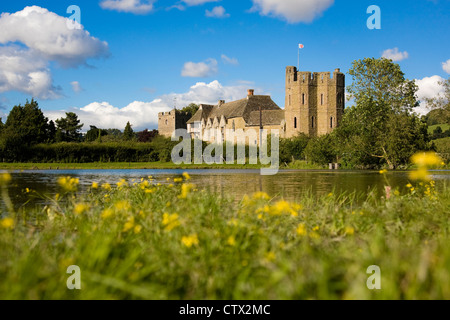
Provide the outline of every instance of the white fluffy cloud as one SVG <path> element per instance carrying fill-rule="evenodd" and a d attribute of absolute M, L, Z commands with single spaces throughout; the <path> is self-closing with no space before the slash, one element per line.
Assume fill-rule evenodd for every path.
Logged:
<path fill-rule="evenodd" d="M 104 57 L 108 55 L 108 44 L 90 35 L 90 33 L 82 28 L 80 29 L 70 30 L 67 26 L 68 18 L 60 16 L 43 8 L 36 6 L 31 6 L 12 14 L 8 13 L 3 13 L 0 17 L 0 44 L 5 44 L 17 42 L 22 43 L 40 55 L 45 59 L 58 62 L 62 67 L 74 67 L 80 65 L 85 64 L 87 59 L 97 57 Z"/>
<path fill-rule="evenodd" d="M 206 17 L 219 18 L 226 18 L 230 17 L 230 14 L 228 14 L 223 6 L 215 6 L 211 11 L 207 9 L 205 13 Z"/>
<path fill-rule="evenodd" d="M 445 72 L 449 74 L 450 74 L 450 59 L 448 60 L 447 61 L 442 63 L 442 67 Z"/>
<path fill-rule="evenodd" d="M 334 3 L 334 0 L 253 0 L 253 6 L 251 11 L 259 11 L 262 15 L 280 18 L 290 23 L 297 23 L 302 22 L 307 23 L 311 22 L 318 17 Z"/>
<path fill-rule="evenodd" d="M 200 78 L 213 76 L 214 75 L 218 72 L 218 64 L 217 60 L 213 59 L 209 59 L 204 62 L 195 63 L 193 62 L 187 62 L 185 63 L 183 68 L 181 74 L 184 77 L 200 77 Z"/>
<path fill-rule="evenodd" d="M 392 49 L 388 49 L 383 52 L 382 57 L 389 59 L 390 59 L 395 62 L 398 62 L 409 58 L 409 55 L 407 51 L 401 52 L 400 52 L 398 48 L 394 48 Z"/>
<path fill-rule="evenodd" d="M 61 88 L 54 87 L 50 70 L 49 71 L 47 61 L 33 50 L 24 49 L 15 45 L 14 46 L 0 47 L 0 93 L 15 90 L 37 97 L 44 99 L 54 99 L 60 97 Z"/>
<path fill-rule="evenodd" d="M 113 10 L 121 12 L 125 12 L 137 14 L 144 14 L 148 13 L 153 10 L 153 3 L 157 0 L 103 0 L 99 5 L 104 9 Z"/>
<path fill-rule="evenodd" d="M 422 79 L 416 79 L 416 84 L 418 85 L 419 89 L 417 93 L 418 98 L 421 104 L 415 111 L 420 114 L 424 115 L 431 111 L 426 108 L 426 104 L 424 102 L 426 98 L 432 98 L 436 97 L 444 92 L 444 88 L 438 83 L 446 80 L 437 75 L 435 75 L 430 77 L 426 77 Z"/>
<path fill-rule="evenodd" d="M 0 92 L 16 90 L 29 94 L 41 99 L 52 99 L 60 97 L 60 89 L 54 86 L 49 66 L 49 61 L 54 61 L 63 67 L 74 67 L 85 64 L 88 58 L 106 57 L 109 53 L 108 44 L 93 37 L 84 28 L 71 30 L 67 26 L 68 18 L 63 17 L 38 6 L 31 6 L 12 14 L 7 12 L 0 15 Z"/>
<path fill-rule="evenodd" d="M 152 129 L 156 129 L 158 121 L 158 113 L 170 111 L 173 107 L 175 98 L 178 106 L 186 106 L 191 103 L 204 104 L 216 104 L 220 100 L 232 101 L 244 98 L 246 96 L 248 87 L 244 84 L 235 86 L 223 86 L 216 80 L 209 83 L 199 82 L 192 86 L 188 92 L 177 94 L 176 93 L 164 95 L 150 102 L 143 102 L 137 101 L 133 102 L 121 109 L 113 106 L 107 102 L 94 102 L 82 108 L 75 108 L 66 111 L 72 111 L 76 113 L 84 125 L 84 130 L 88 130 L 90 125 L 94 125 L 101 128 L 117 128 L 122 130 L 129 120 L 135 130 Z M 61 117 L 65 116 L 65 111 L 46 111 L 45 113 L 50 119 L 55 120 Z M 258 88 L 257 91 L 262 92 Z"/>

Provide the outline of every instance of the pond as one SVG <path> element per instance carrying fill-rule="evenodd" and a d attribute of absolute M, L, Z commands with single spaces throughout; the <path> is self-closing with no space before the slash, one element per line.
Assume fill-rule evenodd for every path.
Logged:
<path fill-rule="evenodd" d="M 86 192 L 93 182 L 114 184 L 120 180 L 125 179 L 130 182 L 151 176 L 155 178 L 155 183 L 168 183 L 167 178 L 173 178 L 181 176 L 183 172 L 188 172 L 191 177 L 191 182 L 197 185 L 199 189 L 205 189 L 223 196 L 231 196 L 237 201 L 241 200 L 244 195 L 260 191 L 264 191 L 273 197 L 283 197 L 287 200 L 294 201 L 299 199 L 307 193 L 317 197 L 331 193 L 340 194 L 356 193 L 363 196 L 372 191 L 381 197 L 384 193 L 384 187 L 388 184 L 394 188 L 398 187 L 401 193 L 407 192 L 408 172 L 390 172 L 385 177 L 376 171 L 347 171 L 343 170 L 331 171 L 307 170 L 290 170 L 280 171 L 276 176 L 261 176 L 259 170 L 43 170 L 41 171 L 12 171 L 12 182 L 9 188 L 9 193 L 15 205 L 19 207 L 28 201 L 30 205 L 43 202 L 37 199 L 30 201 L 30 196 L 24 191 L 28 188 L 41 194 L 54 195 L 60 191 L 57 182 L 58 177 L 67 176 L 79 178 L 82 192 Z M 450 182 L 450 171 L 434 171 L 431 176 L 436 182 L 436 187 L 439 189 Z"/>

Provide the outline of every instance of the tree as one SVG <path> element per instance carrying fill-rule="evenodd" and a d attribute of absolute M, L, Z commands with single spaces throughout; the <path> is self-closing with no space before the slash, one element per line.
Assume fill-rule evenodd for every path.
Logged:
<path fill-rule="evenodd" d="M 67 112 L 65 118 L 63 118 L 56 120 L 57 128 L 57 140 L 60 141 L 71 142 L 80 141 L 81 135 L 81 130 L 84 125 L 79 123 L 81 122 L 76 114 L 72 112 Z"/>
<path fill-rule="evenodd" d="M 108 133 L 106 130 L 100 129 L 99 129 L 95 126 L 90 126 L 90 129 L 87 133 L 85 137 L 85 141 L 90 142 L 92 142 L 101 139 L 101 137 L 108 135 Z"/>
<path fill-rule="evenodd" d="M 197 104 L 191 103 L 191 104 L 182 109 L 181 112 L 189 114 L 189 117 L 192 118 L 199 109 L 199 106 Z"/>
<path fill-rule="evenodd" d="M 150 131 L 147 129 L 143 131 L 138 133 L 137 136 L 138 142 L 146 143 L 150 142 L 159 135 L 157 130 Z"/>
<path fill-rule="evenodd" d="M 354 61 L 352 69 L 348 72 L 353 76 L 353 83 L 348 87 L 348 91 L 355 99 L 356 105 L 346 111 L 342 122 L 336 133 L 341 156 L 345 162 L 351 165 L 380 166 L 387 164 L 392 169 L 407 163 L 411 154 L 429 148 L 429 139 L 425 123 L 420 120 L 413 110 L 418 104 L 416 97 L 417 87 L 414 81 L 407 80 L 399 65 L 385 58 L 378 59 L 367 58 L 363 60 Z"/>
<path fill-rule="evenodd" d="M 30 102 L 27 100 L 24 106 L 20 105 L 13 107 L 8 116 L 1 133 L 2 144 L 7 157 L 14 160 L 20 160 L 21 154 L 25 151 L 27 147 L 40 143 L 48 142 L 52 139 L 51 135 L 51 127 L 48 122 L 48 118 L 45 117 L 38 104 L 33 98 Z"/>
<path fill-rule="evenodd" d="M 130 141 L 134 139 L 135 135 L 131 125 L 130 122 L 127 122 L 127 124 L 124 130 L 123 137 L 125 141 Z"/>
<path fill-rule="evenodd" d="M 49 130 L 48 118 L 46 118 L 34 99 L 29 102 L 27 101 L 24 106 L 19 105 L 13 107 L 8 116 L 3 130 L 4 135 L 10 136 L 16 136 L 17 140 L 16 142 L 25 145 L 32 145 L 38 143 L 46 142 L 50 137 L 48 136 Z"/>
<path fill-rule="evenodd" d="M 438 95 L 437 97 L 429 98 L 425 100 L 427 107 L 433 111 L 438 110 L 437 115 L 439 115 L 439 122 L 433 124 L 442 124 L 446 123 L 450 125 L 450 78 L 439 83 L 443 88 L 443 93 Z M 430 112 L 429 116 L 432 113 Z"/>

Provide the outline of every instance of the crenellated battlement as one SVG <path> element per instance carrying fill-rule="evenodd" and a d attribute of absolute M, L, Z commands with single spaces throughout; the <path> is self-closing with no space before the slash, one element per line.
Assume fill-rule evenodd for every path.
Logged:
<path fill-rule="evenodd" d="M 319 136 L 332 132 L 337 126 L 342 118 L 345 106 L 345 76 L 338 68 L 333 72 L 316 72 L 298 71 L 296 67 L 289 65 L 286 69 L 286 100 L 285 107 L 287 136 L 295 136 L 300 133 L 304 133 L 311 136 Z"/>

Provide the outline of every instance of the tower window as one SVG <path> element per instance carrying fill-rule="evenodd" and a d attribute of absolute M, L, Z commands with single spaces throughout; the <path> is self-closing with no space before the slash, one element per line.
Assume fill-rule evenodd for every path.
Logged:
<path fill-rule="evenodd" d="M 165 125 L 168 125 L 168 120 L 166 119 L 165 121 Z"/>
<path fill-rule="evenodd" d="M 303 75 L 303 84 L 305 82 L 305 78 L 306 78 L 304 74 Z"/>
<path fill-rule="evenodd" d="M 288 104 L 291 105 L 291 95 L 289 95 L 288 100 Z"/>
<path fill-rule="evenodd" d="M 314 124 L 315 118 L 313 115 L 312 119 L 311 123 L 312 121 L 312 128 L 314 128 L 315 122 Z"/>
<path fill-rule="evenodd" d="M 330 128 L 333 128 L 333 117 L 331 117 L 330 120 Z"/>
<path fill-rule="evenodd" d="M 305 94 L 302 94 L 302 104 L 305 105 Z"/>
<path fill-rule="evenodd" d="M 297 129 L 297 119 L 295 116 L 294 121 L 294 129 Z"/>
<path fill-rule="evenodd" d="M 321 105 L 325 104 L 324 103 L 324 96 L 325 95 L 321 94 Z"/>

